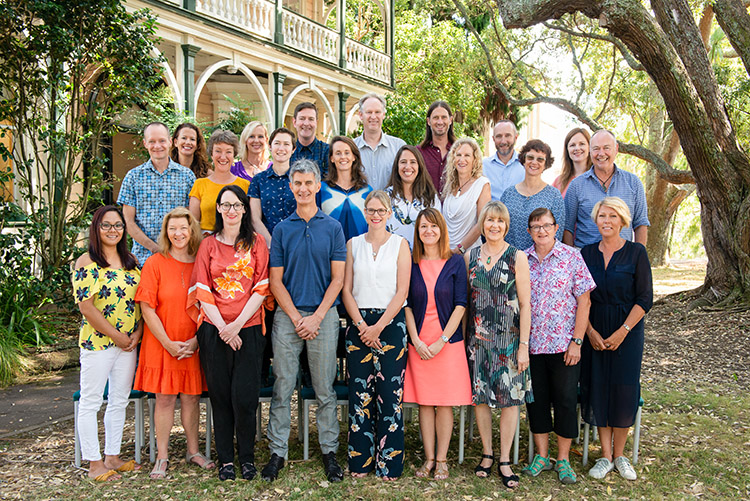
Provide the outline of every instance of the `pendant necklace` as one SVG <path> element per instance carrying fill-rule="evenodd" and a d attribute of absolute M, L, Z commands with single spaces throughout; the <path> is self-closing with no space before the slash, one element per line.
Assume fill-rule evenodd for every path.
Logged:
<path fill-rule="evenodd" d="M 410 202 L 407 206 L 407 212 L 405 220 L 404 218 L 404 223 L 405 225 L 409 225 L 413 223 L 415 221 L 412 221 L 410 217 L 411 204 Z"/>
<path fill-rule="evenodd" d="M 492 258 L 496 257 L 503 253 L 505 250 L 505 248 L 504 248 L 496 254 L 492 255 L 488 255 L 486 262 L 487 265 L 490 265 Z M 483 245 L 483 249 L 486 255 L 487 254 L 488 254 L 486 250 Z"/>
<path fill-rule="evenodd" d="M 606 185 L 607 182 L 613 177 L 615 170 L 613 169 L 608 178 L 602 182 L 597 173 L 595 172 L 594 172 L 597 179 L 601 184 L 603 189 L 604 189 L 605 193 L 608 191 L 608 187 Z"/>
<path fill-rule="evenodd" d="M 457 197 L 460 197 L 463 187 L 470 182 L 473 181 L 473 178 L 471 178 L 464 183 L 459 188 L 457 192 Z"/>

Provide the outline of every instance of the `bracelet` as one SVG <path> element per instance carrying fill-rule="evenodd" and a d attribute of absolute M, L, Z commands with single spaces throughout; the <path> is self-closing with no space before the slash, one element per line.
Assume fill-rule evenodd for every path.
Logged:
<path fill-rule="evenodd" d="M 628 332 L 632 331 L 631 330 L 631 327 L 629 326 L 625 323 L 621 326 Z"/>
<path fill-rule="evenodd" d="M 459 243 L 458 245 L 457 243 L 457 248 L 461 254 L 463 254 L 465 253 L 465 249 L 463 247 L 461 243 Z"/>
<path fill-rule="evenodd" d="M 527 341 L 519 341 L 519 343 L 527 346 L 529 345 L 529 342 Z"/>

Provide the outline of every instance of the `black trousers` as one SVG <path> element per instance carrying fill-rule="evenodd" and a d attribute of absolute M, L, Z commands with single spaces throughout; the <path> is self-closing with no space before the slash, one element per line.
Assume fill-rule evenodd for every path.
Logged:
<path fill-rule="evenodd" d="M 254 462 L 254 449 L 256 437 L 256 414 L 260 392 L 262 359 L 266 341 L 262 333 L 260 325 L 243 328 L 239 334 L 242 341 L 241 349 L 235 351 L 220 338 L 217 328 L 204 320 L 197 332 L 201 364 L 205 375 L 213 412 L 214 437 L 219 464 L 234 463 L 234 438 L 236 434 L 238 456 L 240 463 Z"/>
<path fill-rule="evenodd" d="M 534 399 L 534 403 L 527 403 L 530 428 L 532 433 L 543 434 L 554 430 L 557 435 L 564 438 L 576 438 L 578 434 L 578 429 L 576 408 L 577 404 L 577 392 L 580 370 L 580 362 L 573 366 L 566 366 L 564 362 L 564 351 L 563 353 L 530 355 L 530 367 Z M 554 407 L 554 428 L 551 412 Z"/>

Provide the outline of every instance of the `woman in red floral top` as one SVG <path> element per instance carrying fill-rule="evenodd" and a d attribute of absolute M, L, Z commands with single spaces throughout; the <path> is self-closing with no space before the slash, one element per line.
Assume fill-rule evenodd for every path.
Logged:
<path fill-rule="evenodd" d="M 234 437 L 236 433 L 238 455 L 243 478 L 250 480 L 255 477 L 254 455 L 256 416 L 260 388 L 262 356 L 266 340 L 263 331 L 263 303 L 272 301 L 268 284 L 268 248 L 262 236 L 254 232 L 250 214 L 249 201 L 243 190 L 235 185 L 228 185 L 221 190 L 217 198 L 214 234 L 203 239 L 196 257 L 188 303 L 188 307 L 198 302 L 200 306 L 199 329 L 197 334 L 202 364 L 213 409 L 214 431 L 221 480 L 234 479 Z"/>

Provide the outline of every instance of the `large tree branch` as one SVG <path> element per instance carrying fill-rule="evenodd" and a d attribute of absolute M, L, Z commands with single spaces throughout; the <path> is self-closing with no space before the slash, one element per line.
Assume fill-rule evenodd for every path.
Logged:
<path fill-rule="evenodd" d="M 615 45 L 631 69 L 638 71 L 643 71 L 644 69 L 642 65 L 634 58 L 632 54 L 622 42 L 611 35 L 607 35 L 595 33 L 588 33 L 571 29 L 557 23 L 544 22 L 543 25 L 548 28 L 566 33 L 573 36 L 597 40 L 606 41 Z"/>
<path fill-rule="evenodd" d="M 746 5 L 740 0 L 716 0 L 713 9 L 719 24 L 728 38 L 735 51 L 741 59 L 748 73 L 750 73 L 750 16 L 748 14 Z"/>

